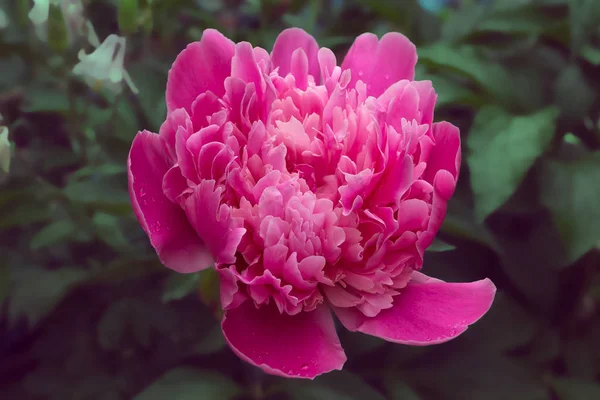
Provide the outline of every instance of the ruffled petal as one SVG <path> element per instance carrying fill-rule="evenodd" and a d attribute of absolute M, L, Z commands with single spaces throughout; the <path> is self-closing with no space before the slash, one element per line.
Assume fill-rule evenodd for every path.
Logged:
<path fill-rule="evenodd" d="M 232 349 L 239 357 L 269 373 L 285 377 L 304 378 L 312 379 L 321 374 L 335 370 L 341 370 L 346 360 L 346 357 L 335 330 L 333 319 L 328 308 L 322 305 L 310 312 L 302 312 L 293 316 L 279 313 L 274 304 L 257 308 L 249 300 L 238 307 L 227 311 L 222 322 L 222 328 L 226 339 Z"/>
<path fill-rule="evenodd" d="M 220 204 L 221 196 L 223 191 L 223 187 L 215 187 L 215 180 L 203 180 L 195 187 L 194 191 L 187 199 L 184 206 L 188 219 L 194 228 L 199 237 L 203 239 L 217 263 L 228 264 L 234 264 L 236 260 L 236 255 L 237 247 L 246 231 L 243 227 L 243 221 L 239 220 L 234 220 L 231 216 L 231 208 L 225 204 Z"/>
<path fill-rule="evenodd" d="M 166 266 L 178 272 L 186 273 L 195 272 L 213 266 L 213 260 L 205 246 L 188 222 L 184 211 L 168 199 L 165 195 L 162 188 L 163 177 L 169 169 L 164 142 L 160 136 L 148 131 L 142 131 L 134 138 L 129 155 L 128 163 L 129 192 L 135 214 L 162 262 Z"/>
<path fill-rule="evenodd" d="M 427 167 L 422 178 L 433 184 L 433 179 L 439 170 L 446 170 L 453 176 L 455 181 L 459 179 L 458 178 L 461 162 L 461 145 L 460 132 L 458 128 L 450 123 L 445 121 L 432 124 L 435 144 L 432 148 L 427 160 Z"/>
<path fill-rule="evenodd" d="M 386 89 L 394 83 L 404 79 L 413 80 L 417 58 L 416 48 L 410 40 L 400 33 L 392 32 L 386 34 L 378 41 L 374 34 L 366 33 L 357 37 L 342 63 L 342 70 L 351 70 L 351 76 L 350 87 L 354 87 L 357 81 L 360 80 L 367 84 L 367 93 L 372 96 L 377 97 L 383 93 Z"/>
<path fill-rule="evenodd" d="M 472 324 L 481 318 L 490 308 L 496 292 L 496 286 L 488 279 L 467 283 L 448 283 L 432 279 L 428 280 L 421 277 L 419 280 L 410 282 L 406 288 L 402 289 L 400 294 L 395 296 L 392 308 L 383 310 L 374 317 L 369 318 L 356 309 L 346 308 L 334 308 L 335 313 L 345 327 L 352 331 L 357 331 L 378 337 L 391 342 L 419 346 L 443 343 L 456 337 L 462 333 Z"/>
<path fill-rule="evenodd" d="M 225 93 L 224 81 L 231 74 L 231 60 L 234 54 L 235 46 L 233 42 L 214 29 L 208 29 L 203 32 L 201 40 L 190 44 L 177 57 L 169 73 L 166 92 L 166 99 L 167 109 L 169 113 L 178 108 L 185 108 L 190 114 L 193 101 L 202 93 L 210 91 L 218 97 L 222 97 Z"/>
<path fill-rule="evenodd" d="M 317 55 L 318 55 L 319 47 L 315 39 L 310 34 L 299 28 L 289 28 L 280 33 L 276 40 L 272 50 L 271 57 L 273 68 L 279 67 L 279 75 L 285 77 L 288 73 L 292 72 L 292 56 L 297 49 L 302 49 L 307 57 L 308 63 L 308 73 L 313 76 L 316 82 L 319 83 L 320 72 L 320 68 Z"/>

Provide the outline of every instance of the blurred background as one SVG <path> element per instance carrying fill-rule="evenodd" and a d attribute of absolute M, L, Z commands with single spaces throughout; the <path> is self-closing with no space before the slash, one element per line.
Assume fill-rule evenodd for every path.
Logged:
<path fill-rule="evenodd" d="M 405 0 L 304 1 L 290 0 L 49 0 L 32 2 L 25 0 L 0 0 L 0 303 L 0 399 L 118 400 L 184 399 L 478 400 L 587 400 L 600 399 L 600 0 Z M 204 28 L 215 27 L 235 41 L 245 40 L 269 50 L 281 29 L 293 26 L 302 27 L 342 58 L 356 35 L 365 32 L 401 31 L 419 46 L 418 79 L 431 79 L 439 96 L 435 119 L 451 121 L 462 129 L 463 163 L 460 181 L 438 240 L 425 257 L 425 273 L 450 281 L 467 281 L 489 276 L 500 289 L 490 313 L 455 341 L 438 346 L 419 348 L 389 344 L 375 338 L 339 330 L 348 359 L 345 369 L 307 382 L 270 377 L 239 360 L 226 346 L 220 333 L 217 285 L 213 273 L 178 275 L 161 266 L 133 215 L 127 192 L 126 158 L 133 137 L 140 128 L 157 131 L 165 116 L 164 94 L 168 68 L 187 43 L 199 39 Z"/>

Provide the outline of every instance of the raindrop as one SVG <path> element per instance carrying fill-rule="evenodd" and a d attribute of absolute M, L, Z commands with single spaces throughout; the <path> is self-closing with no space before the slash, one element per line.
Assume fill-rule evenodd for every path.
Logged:
<path fill-rule="evenodd" d="M 139 192 L 139 194 L 141 198 L 145 197 L 146 193 L 145 189 L 141 188 Z"/>
<path fill-rule="evenodd" d="M 359 71 L 358 74 L 359 77 L 362 77 L 363 75 L 363 71 Z"/>
<path fill-rule="evenodd" d="M 386 80 L 389 80 L 390 78 L 389 74 L 385 74 L 385 76 L 384 76 Z"/>
<path fill-rule="evenodd" d="M 305 371 L 308 370 L 309 366 L 307 364 L 303 364 L 301 367 L 301 370 Z"/>

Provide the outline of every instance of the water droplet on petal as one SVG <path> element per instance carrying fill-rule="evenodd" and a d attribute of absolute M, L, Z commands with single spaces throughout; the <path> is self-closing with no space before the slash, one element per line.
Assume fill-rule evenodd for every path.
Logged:
<path fill-rule="evenodd" d="M 309 366 L 307 364 L 303 364 L 301 367 L 301 370 L 305 371 L 308 370 Z"/>
<path fill-rule="evenodd" d="M 385 76 L 384 76 L 386 80 L 389 80 L 390 78 L 389 74 L 385 74 Z"/>

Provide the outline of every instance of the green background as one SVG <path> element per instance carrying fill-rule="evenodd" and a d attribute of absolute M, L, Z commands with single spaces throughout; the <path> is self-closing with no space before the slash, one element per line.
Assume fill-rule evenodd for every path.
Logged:
<path fill-rule="evenodd" d="M 81 45 L 66 46 L 60 29 L 51 30 L 49 44 L 37 40 L 27 16 L 28 1 L 0 1 L 11 22 L 0 34 L 0 110 L 13 142 L 10 174 L 0 176 L 0 393 L 1 399 L 249 399 L 538 400 L 600 400 L 600 124 L 600 0 L 524 0 L 462 1 L 460 5 L 428 12 L 415 1 L 307 1 L 285 0 L 249 1 L 167 0 L 140 1 L 137 9 L 119 6 L 119 0 L 85 1 L 86 10 L 100 37 L 119 32 L 127 37 L 126 67 L 139 90 L 138 97 L 126 90 L 119 96 L 93 91 L 71 73 Z M 270 49 L 279 30 L 291 26 L 302 27 L 342 58 L 355 36 L 363 32 L 401 31 L 419 46 L 418 79 L 431 79 L 439 95 L 435 120 L 449 120 L 462 130 L 464 167 L 437 245 L 426 255 L 424 272 L 449 281 L 469 281 L 489 276 L 499 288 L 492 310 L 457 340 L 442 345 L 420 348 L 389 344 L 377 339 L 339 330 L 349 359 L 344 370 L 307 382 L 271 377 L 240 361 L 225 345 L 219 330 L 215 277 L 210 272 L 180 276 L 161 266 L 133 215 L 127 194 L 126 155 L 138 129 L 157 130 L 165 115 L 164 92 L 169 66 L 186 44 L 200 38 L 203 28 L 214 27 L 236 41 L 243 40 Z"/>

